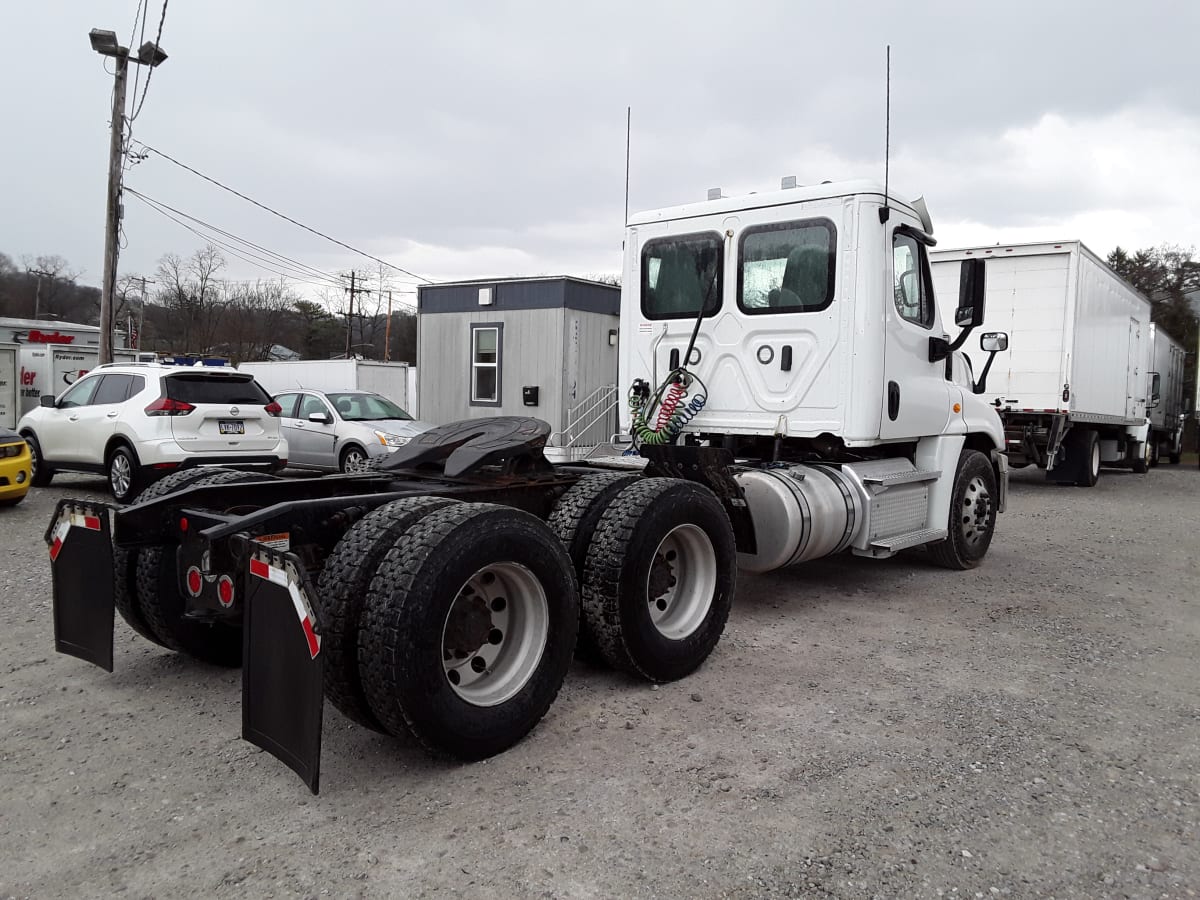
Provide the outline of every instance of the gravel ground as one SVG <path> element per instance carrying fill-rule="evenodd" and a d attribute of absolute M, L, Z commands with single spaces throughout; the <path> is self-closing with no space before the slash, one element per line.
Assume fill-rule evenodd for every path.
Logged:
<path fill-rule="evenodd" d="M 1 511 L 0 844 L 0 896 L 67 896 L 664 897 L 1188 897 L 1200 892 L 1200 704 L 1196 664 L 1200 658 L 1200 471 L 1166 465 L 1145 476 L 1107 471 L 1092 491 L 1046 485 L 1036 469 L 1014 473 L 1010 507 L 983 568 L 964 574 L 933 569 L 918 555 L 879 563 L 844 557 L 740 582 L 730 626 L 711 660 L 692 678 L 657 689 L 578 664 L 547 718 L 527 740 L 497 759 L 464 767 L 431 761 L 415 748 L 358 728 L 327 707 L 321 796 L 313 798 L 283 765 L 240 739 L 239 677 L 152 647 L 118 621 L 114 675 L 52 651 L 48 560 L 41 538 L 57 496 L 100 493 L 96 479 L 64 477 L 17 508 Z"/>

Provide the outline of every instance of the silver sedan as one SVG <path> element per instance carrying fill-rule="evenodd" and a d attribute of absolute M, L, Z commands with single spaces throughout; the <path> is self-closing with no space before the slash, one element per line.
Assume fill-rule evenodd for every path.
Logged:
<path fill-rule="evenodd" d="M 349 472 L 361 470 L 368 460 L 387 455 L 433 425 L 415 419 L 392 401 L 378 394 L 358 391 L 332 392 L 301 390 L 282 393 L 273 398 L 282 408 L 280 419 L 282 433 L 287 439 L 289 450 L 288 465 L 303 468 Z"/>

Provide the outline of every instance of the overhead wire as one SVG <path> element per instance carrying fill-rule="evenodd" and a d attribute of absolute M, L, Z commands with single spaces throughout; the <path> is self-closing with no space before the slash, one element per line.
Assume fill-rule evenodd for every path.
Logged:
<path fill-rule="evenodd" d="M 277 260 L 278 264 L 301 271 L 308 277 L 316 277 L 330 281 L 342 286 L 345 280 L 342 276 L 333 274 L 299 261 L 221 228 L 154 198 L 130 188 L 126 190 L 144 200 L 168 210 L 224 237 L 238 242 L 253 250 L 265 253 Z"/>
<path fill-rule="evenodd" d="M 343 284 L 331 278 L 315 281 L 313 275 L 291 267 L 286 268 L 281 263 L 252 253 L 244 248 L 202 231 L 168 211 L 151 199 L 131 188 L 126 188 L 127 193 L 136 198 L 149 208 L 179 225 L 194 235 L 214 244 L 255 267 L 298 282 L 318 287 L 346 289 Z"/>
<path fill-rule="evenodd" d="M 316 287 L 346 290 L 345 276 L 331 274 L 293 259 L 263 246 L 154 199 L 130 187 L 126 187 L 125 191 L 151 209 L 179 225 L 198 237 L 214 244 L 255 267 L 297 283 Z M 397 295 L 395 302 L 415 311 L 417 305 Z M 269 255 L 263 258 L 246 247 L 255 249 Z M 401 295 L 408 291 L 394 290 L 394 294 Z M 230 241 L 240 242 L 240 247 Z M 213 235 L 222 235 L 226 240 Z M 189 220 L 198 227 L 188 224 Z"/>
<path fill-rule="evenodd" d="M 143 86 L 142 94 L 133 114 L 130 118 L 130 124 L 135 121 L 144 103 L 145 99 L 155 66 L 151 65 L 147 74 L 147 79 Z M 168 4 L 168 0 L 163 0 L 163 4 L 160 17 L 157 34 L 154 43 L 154 50 L 157 53 L 159 47 Z"/>
<path fill-rule="evenodd" d="M 403 268 L 364 251 L 320 231 L 270 207 L 176 159 L 140 140 L 139 145 L 148 151 L 228 192 L 233 194 L 259 208 L 315 235 L 353 252 L 425 283 L 434 283 L 431 279 Z"/>

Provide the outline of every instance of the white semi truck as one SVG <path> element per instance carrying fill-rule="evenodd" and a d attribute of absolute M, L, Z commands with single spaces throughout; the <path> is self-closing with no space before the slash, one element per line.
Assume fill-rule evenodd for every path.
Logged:
<path fill-rule="evenodd" d="M 1182 346 L 1163 331 L 1158 325 L 1152 324 L 1150 330 L 1147 400 L 1149 424 L 1149 464 L 1156 467 L 1161 457 L 1165 455 L 1172 465 L 1180 462 L 1186 418 L 1184 393 L 1185 365 L 1185 352 Z"/>
<path fill-rule="evenodd" d="M 986 260 L 987 326 L 1010 334 L 1014 347 L 989 375 L 985 399 L 997 409 L 1004 423 L 1007 454 L 1014 469 L 1033 464 L 1047 470 L 1047 480 L 1089 486 L 1096 484 L 1102 465 L 1128 465 L 1143 473 L 1149 463 L 1148 372 L 1151 321 L 1149 302 L 1079 241 L 983 246 L 932 251 L 933 280 L 940 293 L 955 283 L 963 260 Z"/>
<path fill-rule="evenodd" d="M 711 200 L 634 216 L 626 231 L 619 376 L 629 395 L 625 421 L 633 440 L 627 456 L 554 466 L 544 458 L 550 425 L 530 418 L 477 419 L 434 427 L 365 473 L 289 481 L 233 471 L 176 473 L 148 487 L 135 504 L 114 511 L 94 499 L 61 500 L 47 534 L 54 576 L 56 648 L 112 670 L 114 607 L 134 630 L 159 645 L 214 663 L 243 666 L 243 736 L 277 756 L 318 789 L 323 696 L 367 728 L 413 736 L 436 752 L 475 760 L 503 751 L 533 728 L 559 692 L 578 638 L 608 664 L 636 678 L 659 682 L 682 678 L 704 662 L 724 632 L 739 568 L 760 573 L 842 551 L 875 558 L 922 546 L 933 563 L 961 571 L 981 564 L 1007 497 L 1007 464 L 999 415 L 978 395 L 958 349 L 984 314 L 983 262 L 972 258 L 960 264 L 955 321 L 963 328 L 951 341 L 934 301 L 928 254 L 933 230 L 923 202 L 899 202 L 874 183 L 851 181 Z M 1005 334 L 983 335 L 992 352 L 1004 349 Z"/>

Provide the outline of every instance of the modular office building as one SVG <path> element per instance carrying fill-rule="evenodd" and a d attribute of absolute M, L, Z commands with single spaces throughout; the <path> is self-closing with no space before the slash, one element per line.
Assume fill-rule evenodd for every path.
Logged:
<path fill-rule="evenodd" d="M 499 416 L 533 416 L 551 424 L 551 446 L 577 451 L 607 441 L 616 429 L 617 338 L 620 289 L 615 286 L 571 277 L 552 277 L 461 282 L 421 286 L 418 291 L 418 362 L 422 372 L 419 387 L 421 419 L 438 424 L 469 418 Z"/>

